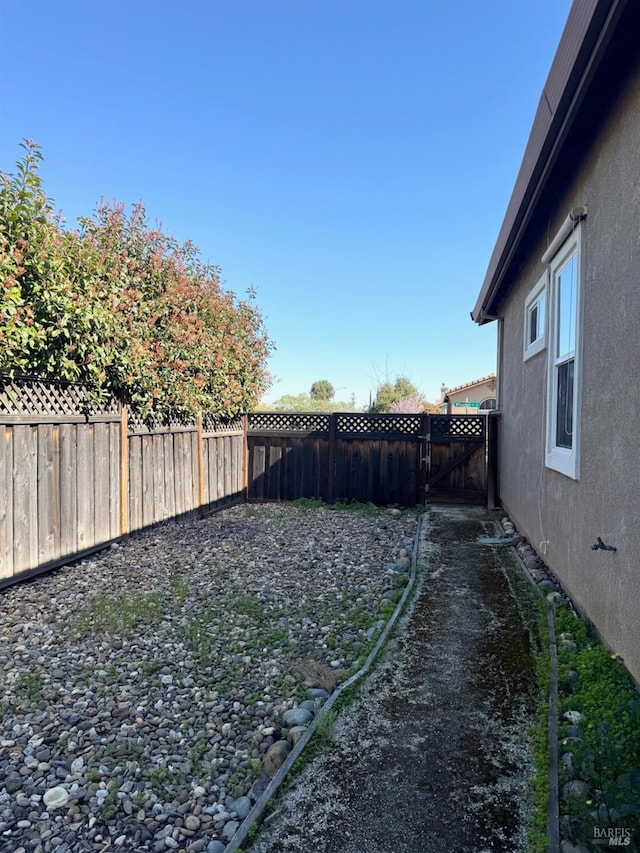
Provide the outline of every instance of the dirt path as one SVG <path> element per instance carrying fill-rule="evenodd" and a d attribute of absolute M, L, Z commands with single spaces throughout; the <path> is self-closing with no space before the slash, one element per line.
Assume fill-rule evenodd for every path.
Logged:
<path fill-rule="evenodd" d="M 387 853 L 513 851 L 523 850 L 531 760 L 526 733 L 535 689 L 528 634 L 523 627 L 517 600 L 526 602 L 529 590 L 507 548 L 478 543 L 478 538 L 494 532 L 485 520 L 488 513 L 472 508 L 431 507 L 425 519 L 419 554 L 418 590 L 374 674 L 368 678 L 355 702 L 340 714 L 329 750 L 305 769 L 294 788 L 283 794 L 275 807 L 279 814 L 266 827 L 256 850 L 274 852 L 312 850 L 316 853 Z"/>

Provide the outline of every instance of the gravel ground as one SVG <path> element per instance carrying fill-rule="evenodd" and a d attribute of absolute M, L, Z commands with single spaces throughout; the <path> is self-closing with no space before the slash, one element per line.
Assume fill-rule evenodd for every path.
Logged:
<path fill-rule="evenodd" d="M 339 715 L 324 747 L 272 804 L 252 853 L 441 853 L 514 853 L 527 849 L 526 827 L 531 807 L 531 784 L 534 773 L 529 730 L 537 707 L 537 690 L 529 633 L 522 621 L 525 612 L 536 614 L 536 595 L 505 547 L 485 545 L 496 533 L 483 507 L 430 506 L 420 528 L 416 586 L 409 606 L 398 622 L 375 667 L 360 685 L 353 701 Z"/>
<path fill-rule="evenodd" d="M 343 509 L 292 505 L 237 506 L 204 520 L 175 522 L 136 535 L 88 560 L 0 592 L 0 677 L 2 684 L 0 747 L 0 851 L 27 853 L 126 850 L 220 853 L 284 756 L 301 729 L 339 680 L 358 668 L 403 589 L 417 523 L 414 513 L 399 510 Z"/>

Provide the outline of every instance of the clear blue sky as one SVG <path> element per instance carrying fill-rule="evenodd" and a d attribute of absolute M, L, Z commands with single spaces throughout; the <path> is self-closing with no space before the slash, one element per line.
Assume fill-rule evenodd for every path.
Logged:
<path fill-rule="evenodd" d="M 12 170 L 22 137 L 32 137 L 44 150 L 44 185 L 69 223 L 91 212 L 101 197 L 131 203 L 144 200 L 149 216 L 181 240 L 192 238 L 206 260 L 221 265 L 226 285 L 242 297 L 252 284 L 277 349 L 269 363 L 276 380 L 266 399 L 308 391 L 313 381 L 326 378 L 338 389 L 336 397 L 364 403 L 380 381 L 404 374 L 432 401 L 438 398 L 441 383 L 455 386 L 495 371 L 495 327 L 476 327 L 470 317 L 514 183 L 537 104 L 570 7 L 569 0 L 178 0 L 88 2 L 84 0 L 0 0 L 0 169 Z"/>

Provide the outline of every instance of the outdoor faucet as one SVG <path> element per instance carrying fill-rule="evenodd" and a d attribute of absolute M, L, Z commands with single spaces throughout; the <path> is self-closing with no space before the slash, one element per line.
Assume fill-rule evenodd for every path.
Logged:
<path fill-rule="evenodd" d="M 592 550 L 598 550 L 617 551 L 617 548 L 614 546 L 608 545 L 603 542 L 602 538 L 598 536 L 596 543 L 591 546 Z"/>

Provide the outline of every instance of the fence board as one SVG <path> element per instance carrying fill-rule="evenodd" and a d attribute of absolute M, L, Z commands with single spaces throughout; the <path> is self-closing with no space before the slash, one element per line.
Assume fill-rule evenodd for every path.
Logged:
<path fill-rule="evenodd" d="M 224 472 L 224 492 L 225 496 L 233 494 L 234 485 L 233 472 L 234 472 L 233 457 L 233 438 L 226 434 L 222 439 L 222 468 Z"/>
<path fill-rule="evenodd" d="M 171 434 L 162 436 L 163 466 L 165 479 L 164 498 L 164 508 L 165 518 L 171 518 L 175 516 L 176 512 L 175 481 L 175 474 L 173 448 L 173 437 Z"/>
<path fill-rule="evenodd" d="M 167 487 L 166 478 L 164 467 L 164 436 L 160 435 L 153 435 L 151 438 L 151 460 L 153 479 L 152 502 L 152 513 L 153 523 L 158 523 L 167 518 L 165 511 L 165 495 Z"/>
<path fill-rule="evenodd" d="M 37 426 L 18 425 L 13 428 L 13 471 L 14 493 L 13 525 L 14 539 L 14 573 L 26 571 L 36 566 L 38 561 L 37 514 L 37 436 L 38 430 Z"/>
<path fill-rule="evenodd" d="M 109 478 L 110 474 L 109 451 L 109 425 L 105 423 L 95 423 L 93 436 L 94 450 L 94 539 L 92 544 L 100 544 L 108 541 L 110 530 L 109 505 Z"/>
<path fill-rule="evenodd" d="M 173 452 L 175 477 L 176 515 L 180 515 L 185 512 L 184 455 L 183 445 L 184 443 L 184 434 L 178 433 L 173 438 Z"/>
<path fill-rule="evenodd" d="M 210 479 L 210 473 L 209 469 L 210 459 L 210 452 L 211 442 L 209 438 L 202 438 L 202 465 L 203 487 L 203 503 L 205 506 L 209 506 L 211 502 Z"/>
<path fill-rule="evenodd" d="M 225 493 L 224 476 L 224 445 L 222 441 L 218 439 L 216 445 L 216 457 L 218 462 L 217 466 L 216 481 L 216 500 L 219 501 L 223 499 Z"/>
<path fill-rule="evenodd" d="M 204 438 L 207 450 L 206 457 L 207 464 L 205 470 L 205 476 L 207 500 L 208 505 L 215 503 L 217 499 L 217 484 L 216 475 L 217 453 L 217 443 L 215 438 Z"/>
<path fill-rule="evenodd" d="M 0 431 L 0 496 L 6 495 L 6 500 L 0 504 L 0 578 L 8 578 L 12 576 L 14 571 L 13 548 L 14 539 L 13 528 L 14 486 L 13 457 L 13 429 L 2 427 Z"/>
<path fill-rule="evenodd" d="M 59 438 L 60 456 L 60 509 L 61 529 L 60 542 L 61 556 L 72 555 L 77 551 L 77 502 L 78 498 L 77 481 L 77 426 L 73 424 L 61 424 Z"/>
<path fill-rule="evenodd" d="M 121 493 L 120 486 L 120 423 L 108 424 L 109 471 L 108 475 L 109 491 L 109 504 L 108 508 L 109 520 L 108 539 L 114 539 L 120 536 Z"/>
<path fill-rule="evenodd" d="M 267 488 L 267 492 L 266 496 L 271 500 L 277 500 L 281 490 L 281 477 L 283 449 L 281 445 L 274 445 L 269 448 L 269 462 Z"/>
<path fill-rule="evenodd" d="M 60 555 L 60 486 L 59 427 L 48 424 L 37 426 L 38 485 L 37 492 L 37 512 L 38 564 L 56 560 Z"/>
<path fill-rule="evenodd" d="M 142 528 L 143 524 L 142 517 L 142 437 L 138 435 L 130 436 L 128 441 L 129 449 L 129 530 L 134 531 Z"/>
<path fill-rule="evenodd" d="M 198 508 L 201 504 L 200 495 L 200 472 L 201 468 L 199 459 L 200 447 L 198 432 L 194 432 L 190 434 L 189 448 L 190 450 L 191 474 L 191 501 L 189 509 L 194 510 Z"/>
<path fill-rule="evenodd" d="M 232 487 L 227 499 L 230 502 L 235 502 L 243 498 L 243 465 L 245 441 L 244 435 L 240 438 L 237 436 L 230 439 L 234 452 L 233 456 L 234 460 Z"/>
<path fill-rule="evenodd" d="M 154 521 L 153 504 L 154 482 L 153 459 L 153 437 L 150 435 L 143 435 L 141 445 L 142 483 L 142 494 L 141 498 L 142 508 L 142 524 L 144 527 L 152 525 Z"/>
<path fill-rule="evenodd" d="M 93 440 L 94 430 L 94 424 L 82 424 L 77 426 L 77 486 L 78 490 L 77 513 L 77 550 L 81 551 L 91 547 L 95 544 L 94 527 L 94 508 L 93 499 L 95 491 L 95 473 Z"/>

